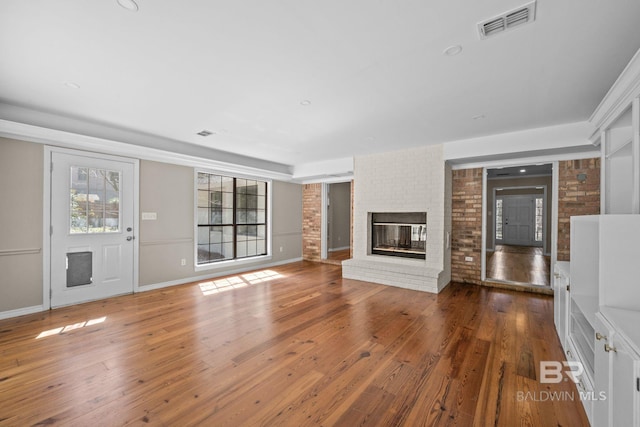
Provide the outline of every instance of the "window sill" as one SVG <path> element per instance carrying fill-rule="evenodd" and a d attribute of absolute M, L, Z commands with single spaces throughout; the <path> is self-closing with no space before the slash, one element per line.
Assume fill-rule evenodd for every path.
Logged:
<path fill-rule="evenodd" d="M 268 254 L 266 255 L 259 256 L 248 258 L 238 259 L 218 262 L 202 265 L 196 265 L 194 268 L 196 272 L 226 269 L 248 265 L 260 263 L 271 260 L 273 255 Z"/>

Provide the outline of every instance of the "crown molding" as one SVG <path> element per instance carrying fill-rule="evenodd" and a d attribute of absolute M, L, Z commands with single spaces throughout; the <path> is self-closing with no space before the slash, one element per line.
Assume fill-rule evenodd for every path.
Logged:
<path fill-rule="evenodd" d="M 594 125 L 596 129 L 606 129 L 630 106 L 634 98 L 640 97 L 640 50 L 638 50 L 609 90 L 591 116 L 589 122 Z M 593 140 L 597 140 L 597 135 L 592 135 Z"/>
<path fill-rule="evenodd" d="M 144 160 L 148 160 L 199 168 L 208 168 L 229 173 L 247 175 L 284 181 L 292 181 L 292 174 L 279 172 L 255 167 L 219 161 L 201 157 L 147 147 L 122 142 L 43 127 L 0 119 L 0 136 L 20 140 L 54 146 L 98 152 Z"/>

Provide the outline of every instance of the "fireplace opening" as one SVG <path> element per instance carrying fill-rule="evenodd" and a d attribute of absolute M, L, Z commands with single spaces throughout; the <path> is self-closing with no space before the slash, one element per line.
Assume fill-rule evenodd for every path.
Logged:
<path fill-rule="evenodd" d="M 426 259 L 426 212 L 404 212 L 400 213 L 370 213 L 371 227 L 371 254 L 402 257 L 420 259 Z"/>

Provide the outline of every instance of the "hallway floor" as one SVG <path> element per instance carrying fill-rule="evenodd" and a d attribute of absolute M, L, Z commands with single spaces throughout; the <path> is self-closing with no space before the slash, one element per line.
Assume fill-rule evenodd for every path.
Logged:
<path fill-rule="evenodd" d="M 495 280 L 522 283 L 550 287 L 550 257 L 543 254 L 543 248 L 539 247 L 533 247 L 502 245 L 497 245 L 493 253 L 487 253 L 486 274 L 487 280 Z"/>

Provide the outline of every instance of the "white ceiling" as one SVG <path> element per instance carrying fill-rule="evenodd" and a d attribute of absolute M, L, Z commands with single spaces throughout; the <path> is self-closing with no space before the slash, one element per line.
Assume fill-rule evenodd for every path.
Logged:
<path fill-rule="evenodd" d="M 306 0 L 185 1 L 138 0 L 139 12 L 126 11 L 113 0 L 1 0 L 0 5 L 0 102 L 167 139 L 291 165 L 587 120 L 640 45 L 640 0 L 538 0 L 536 22 L 481 41 L 477 34 L 476 23 L 524 4 L 526 0 L 387 0 L 312 1 Z M 445 47 L 461 44 L 463 53 L 452 57 L 442 55 Z M 204 128 L 217 133 L 205 138 L 195 135 Z M 65 83 L 78 84 L 77 90 Z"/>

